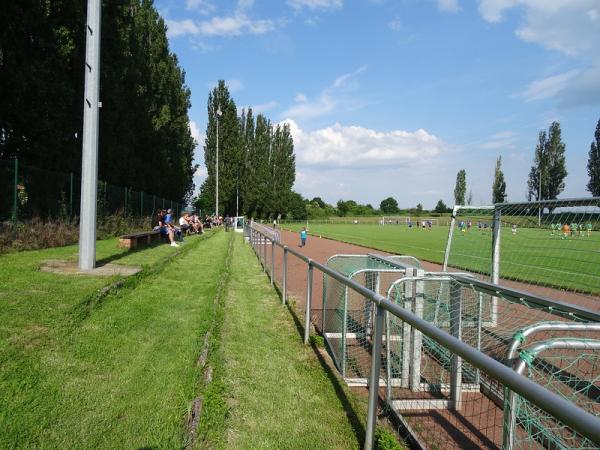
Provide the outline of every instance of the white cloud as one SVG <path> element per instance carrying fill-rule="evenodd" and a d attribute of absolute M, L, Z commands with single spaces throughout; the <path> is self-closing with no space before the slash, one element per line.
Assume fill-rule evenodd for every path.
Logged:
<path fill-rule="evenodd" d="M 238 11 L 232 16 L 228 16 L 222 17 L 216 16 L 207 21 L 200 22 L 200 30 L 203 35 L 208 36 L 217 36 L 226 37 L 239 36 L 246 33 L 260 35 L 272 31 L 276 28 L 276 22 L 269 20 L 252 20 L 245 14 Z"/>
<path fill-rule="evenodd" d="M 213 12 L 215 9 L 214 5 L 206 0 L 186 0 L 186 10 L 193 10 L 203 15 L 207 15 Z"/>
<path fill-rule="evenodd" d="M 528 102 L 547 99 L 555 96 L 566 88 L 568 84 L 579 72 L 578 70 L 572 70 L 567 72 L 538 80 L 532 82 L 521 95 Z"/>
<path fill-rule="evenodd" d="M 275 100 L 259 104 L 252 105 L 252 109 L 255 114 L 262 113 L 266 112 L 275 108 L 278 104 Z"/>
<path fill-rule="evenodd" d="M 320 169 L 333 168 L 353 168 L 360 170 L 366 167 L 406 167 L 425 162 L 438 156 L 445 150 L 446 145 L 442 140 L 422 129 L 412 132 L 397 130 L 382 132 L 358 126 L 343 126 L 338 123 L 328 127 L 309 132 L 302 130 L 293 119 L 286 119 L 282 123 L 288 123 L 293 137 L 296 156 L 299 165 L 316 166 Z"/>
<path fill-rule="evenodd" d="M 190 131 L 192 136 L 196 142 L 197 146 L 203 146 L 204 136 L 200 131 L 195 121 L 190 121 L 189 124 Z"/>
<path fill-rule="evenodd" d="M 227 87 L 230 93 L 233 93 L 241 91 L 244 87 L 244 82 L 239 79 L 234 78 L 226 80 L 225 79 L 225 84 Z M 208 83 L 208 88 L 212 90 L 213 89 L 218 86 L 218 82 L 211 82 L 213 83 Z"/>
<path fill-rule="evenodd" d="M 449 12 L 457 12 L 461 9 L 459 5 L 458 0 L 437 0 L 438 8 L 440 11 Z"/>
<path fill-rule="evenodd" d="M 295 98 L 296 103 L 282 113 L 281 117 L 289 117 L 295 120 L 309 119 L 324 116 L 332 113 L 341 109 L 350 109 L 355 108 L 356 102 L 347 95 L 358 89 L 358 85 L 357 76 L 366 70 L 366 66 L 363 66 L 353 72 L 344 74 L 335 79 L 331 85 L 325 88 L 317 98 L 313 100 L 309 100 L 305 94 L 297 94 Z"/>
<path fill-rule="evenodd" d="M 388 23 L 388 27 L 393 31 L 397 32 L 401 30 L 402 26 L 402 24 L 399 18 L 397 17 L 396 16 L 393 20 Z"/>
<path fill-rule="evenodd" d="M 200 34 L 206 37 L 231 37 L 240 36 L 246 34 L 261 35 L 274 30 L 279 27 L 283 27 L 286 23 L 285 19 L 272 20 L 268 19 L 253 19 L 248 16 L 247 12 L 253 5 L 253 0 L 239 0 L 233 13 L 225 16 L 214 16 L 210 19 L 197 22 L 190 19 L 179 21 L 166 19 L 166 23 L 169 28 L 169 37 L 176 37 L 188 34 L 195 35 Z M 205 0 L 187 0 L 186 8 L 198 10 L 201 13 L 206 15 L 210 13 L 215 9 L 213 5 Z"/>
<path fill-rule="evenodd" d="M 481 145 L 481 148 L 486 149 L 492 150 L 499 149 L 514 149 L 516 141 L 517 141 L 518 133 L 508 130 L 496 133 L 489 137 L 487 141 Z"/>
<path fill-rule="evenodd" d="M 479 0 L 479 11 L 485 20 L 493 23 L 501 21 L 506 13 L 513 8 L 519 8 L 523 13 L 523 22 L 516 31 L 516 35 L 524 41 L 537 44 L 548 49 L 559 51 L 570 56 L 590 57 L 599 54 L 600 30 L 598 23 L 598 16 L 600 12 L 598 0 Z"/>
<path fill-rule="evenodd" d="M 307 102 L 308 100 L 305 94 L 298 92 L 294 98 L 296 102 L 301 103 Z"/>
<path fill-rule="evenodd" d="M 188 19 L 180 21 L 171 20 L 167 19 L 165 22 L 167 26 L 167 34 L 169 38 L 172 38 L 188 34 L 192 34 L 193 35 L 199 33 L 199 28 L 193 21 Z"/>
<path fill-rule="evenodd" d="M 313 10 L 320 9 L 337 9 L 342 8 L 343 4 L 342 0 L 288 0 L 287 2 L 293 9 L 299 10 L 305 8 Z"/>

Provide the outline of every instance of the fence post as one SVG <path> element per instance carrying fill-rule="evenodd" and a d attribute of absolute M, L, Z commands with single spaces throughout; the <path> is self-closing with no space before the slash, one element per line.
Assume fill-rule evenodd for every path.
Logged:
<path fill-rule="evenodd" d="M 284 305 L 286 304 L 287 294 L 287 258 L 288 250 L 287 246 L 283 246 L 283 277 L 282 298 L 282 304 Z"/>
<path fill-rule="evenodd" d="M 16 237 L 17 224 L 18 214 L 18 204 L 17 200 L 18 198 L 17 194 L 18 180 L 18 157 L 15 156 L 14 165 L 14 178 L 13 201 L 13 212 L 12 216 L 13 222 L 13 232 Z"/>
<path fill-rule="evenodd" d="M 450 291 L 450 334 L 456 338 L 462 341 L 462 327 L 461 288 L 458 283 L 452 281 Z M 451 356 L 451 375 L 450 398 L 450 408 L 454 410 L 460 410 L 462 382 L 462 358 L 454 353 Z"/>
<path fill-rule="evenodd" d="M 263 255 L 262 256 L 263 270 L 266 274 L 267 270 L 267 266 L 266 268 L 267 262 L 266 258 L 267 254 L 266 250 L 267 246 L 266 245 L 267 241 L 266 236 L 263 234 L 261 234 L 262 244 L 262 251 Z"/>
<path fill-rule="evenodd" d="M 69 200 L 70 198 L 69 205 L 70 203 L 69 210 L 69 218 L 72 219 L 73 215 L 73 197 L 74 179 L 74 175 L 71 171 L 70 174 L 70 191 Z"/>
<path fill-rule="evenodd" d="M 142 190 L 140 193 L 140 214 L 143 218 L 143 206 L 144 194 Z"/>
<path fill-rule="evenodd" d="M 274 240 L 271 240 L 271 286 L 275 285 L 274 284 L 275 262 L 274 260 L 275 256 L 275 247 Z"/>
<path fill-rule="evenodd" d="M 309 259 L 308 263 L 307 280 L 307 291 L 306 304 L 305 321 L 304 340 L 304 344 L 307 344 L 309 340 L 310 328 L 310 320 L 312 297 L 312 291 L 313 271 L 312 260 Z"/>
<path fill-rule="evenodd" d="M 381 363 L 381 355 L 382 339 L 384 320 L 384 309 L 380 306 L 376 304 L 376 317 L 374 329 L 373 344 L 371 355 L 372 361 L 369 386 L 368 410 L 364 449 L 367 450 L 372 450 L 374 445 L 375 431 L 377 416 L 377 405 L 379 394 L 379 382 Z"/>
<path fill-rule="evenodd" d="M 493 245 L 491 276 L 491 282 L 498 285 L 500 276 L 500 260 L 501 256 L 500 253 L 501 231 L 501 210 L 495 207 L 494 214 L 492 247 Z M 498 298 L 494 296 L 492 299 L 492 306 L 491 321 L 494 327 L 497 323 Z"/>

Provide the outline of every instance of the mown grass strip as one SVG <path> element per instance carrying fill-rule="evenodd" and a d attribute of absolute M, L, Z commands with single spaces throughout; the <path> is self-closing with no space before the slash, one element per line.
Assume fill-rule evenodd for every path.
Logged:
<path fill-rule="evenodd" d="M 303 345 L 287 309 L 281 307 L 280 301 L 261 270 L 249 247 L 238 237 L 235 241 L 230 277 L 223 307 L 221 341 L 218 353 L 209 358 L 214 365 L 214 375 L 202 420 L 205 431 L 204 441 L 198 443 L 198 447 L 245 448 L 315 448 L 344 449 L 361 447 L 363 429 L 354 429 L 348 416 L 357 413 L 363 419 L 364 401 L 332 386 L 334 375 L 327 372 L 319 362 L 312 348 Z"/>
<path fill-rule="evenodd" d="M 161 246 L 126 256 L 127 263 L 152 260 L 163 266 L 104 299 L 101 308 L 97 308 L 74 328 L 66 318 L 84 295 L 108 282 L 89 277 L 66 278 L 53 274 L 36 273 L 31 281 L 44 289 L 40 308 L 50 313 L 36 312 L 37 303 L 28 297 L 11 297 L 11 311 L 20 313 L 17 320 L 26 330 L 40 321 L 45 331 L 16 333 L 15 325 L 3 330 L 6 347 L 0 347 L 0 430 L 0 448 L 182 448 L 185 440 L 184 419 L 196 392 L 197 380 L 202 376 L 196 363 L 204 335 L 212 320 L 212 305 L 227 253 L 227 236 L 218 232 L 213 238 L 190 245 L 190 249 L 167 262 L 171 247 Z M 23 340 L 16 351 L 10 345 L 14 336 Z M 41 254 L 44 259 L 70 251 L 53 249 L 52 256 Z M 37 258 L 30 257 L 25 267 L 35 267 Z M 18 283 L 21 295 L 27 288 L 21 279 Z M 34 311 L 35 321 L 27 317 L 28 310 Z M 56 296 L 65 293 L 66 301 Z M 68 285 L 61 289 L 61 281 Z"/>

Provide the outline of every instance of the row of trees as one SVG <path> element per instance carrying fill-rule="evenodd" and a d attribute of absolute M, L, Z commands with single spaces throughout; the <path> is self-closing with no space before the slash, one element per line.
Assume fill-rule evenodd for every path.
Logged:
<path fill-rule="evenodd" d="M 288 124 L 273 125 L 268 118 L 261 114 L 254 117 L 252 109 L 245 110 L 238 116 L 237 107 L 224 81 L 222 79 L 208 96 L 208 119 L 204 149 L 204 158 L 208 174 L 195 201 L 196 207 L 207 212 L 213 212 L 215 208 L 217 179 L 217 159 L 218 161 L 218 210 L 220 215 L 233 215 L 242 214 L 257 218 L 274 218 L 294 215 L 294 209 L 298 202 L 298 194 L 291 192 L 295 179 L 295 159 L 293 141 Z"/>
<path fill-rule="evenodd" d="M 165 24 L 150 0 L 102 0 L 101 78 L 101 100 L 99 152 L 99 177 L 111 183 L 177 200 L 186 198 L 193 190 L 192 177 L 195 169 L 192 163 L 195 144 L 189 129 L 190 92 L 185 83 L 185 74 L 179 66 L 176 56 L 169 50 Z M 85 36 L 86 17 L 85 2 L 74 0 L 41 2 L 37 0 L 21 0 L 14 2 L 5 2 L 0 18 L 0 90 L 2 97 L 0 104 L 0 159 L 19 158 L 20 163 L 63 172 L 81 173 L 81 161 Z M 33 194 L 36 186 L 28 186 L 28 193 Z M 39 191 L 45 189 L 40 180 Z"/>
<path fill-rule="evenodd" d="M 543 129 L 538 136 L 538 143 L 535 150 L 534 161 L 530 171 L 527 183 L 527 195 L 528 201 L 536 200 L 547 200 L 556 199 L 565 187 L 565 179 L 568 173 L 566 168 L 565 145 L 562 141 L 560 124 L 553 121 L 547 132 Z M 590 147 L 587 167 L 589 178 L 586 189 L 595 196 L 600 196 L 600 119 L 597 124 L 593 140 Z M 501 157 L 498 157 L 495 168 L 494 179 L 492 187 L 492 203 L 500 203 L 506 201 L 506 184 L 501 166 Z M 461 169 L 457 174 L 454 192 L 455 205 L 472 204 L 472 195 L 466 196 L 467 187 L 465 170 Z"/>

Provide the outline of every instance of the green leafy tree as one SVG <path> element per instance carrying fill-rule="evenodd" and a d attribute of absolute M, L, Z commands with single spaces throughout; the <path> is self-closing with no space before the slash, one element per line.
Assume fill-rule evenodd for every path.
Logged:
<path fill-rule="evenodd" d="M 243 159 L 242 142 L 236 106 L 224 81 L 221 79 L 209 95 L 207 108 L 208 118 L 204 151 L 205 163 L 208 175 L 201 189 L 209 197 L 216 198 L 217 146 L 217 123 L 218 125 L 218 160 L 219 182 L 218 188 L 219 196 L 219 215 L 234 215 L 236 208 L 236 192 L 239 168 Z"/>
<path fill-rule="evenodd" d="M 322 197 L 314 197 L 310 202 L 317 205 L 318 207 L 323 209 L 327 207 L 327 204 L 320 198 Z"/>
<path fill-rule="evenodd" d="M 437 203 L 434 210 L 437 213 L 443 213 L 447 212 L 449 208 L 447 206 L 443 201 L 443 200 L 440 199 Z"/>
<path fill-rule="evenodd" d="M 290 193 L 295 180 L 295 158 L 293 141 L 288 124 L 284 124 L 275 126 L 272 136 L 272 141 L 270 149 L 270 187 L 268 193 L 268 215 L 273 218 L 285 214 Z"/>
<path fill-rule="evenodd" d="M 193 153 L 195 145 L 189 127 L 190 92 L 185 83 L 185 75 L 176 57 L 169 49 L 165 23 L 150 0 L 104 0 L 102 9 L 101 96 L 103 107 L 101 112 L 99 150 L 99 179 L 178 201 L 188 198 L 193 188 Z M 85 36 L 85 2 L 71 0 L 45 1 L 23 0 L 6 4 L 0 17 L 0 51 L 0 158 L 17 156 L 23 164 L 64 172 L 80 173 L 81 163 Z M 38 213 L 44 214 L 41 198 L 49 199 L 48 180 L 36 176 L 26 185 L 30 202 L 38 205 Z"/>
<path fill-rule="evenodd" d="M 506 184 L 503 172 L 501 168 L 501 156 L 499 156 L 496 161 L 493 186 L 492 187 L 492 203 L 501 203 L 505 201 L 506 197 Z"/>
<path fill-rule="evenodd" d="M 587 184 L 587 190 L 592 193 L 593 196 L 600 196 L 600 119 L 598 121 L 595 132 L 594 140 L 591 144 L 589 154 L 587 169 L 589 177 L 589 181 Z"/>
<path fill-rule="evenodd" d="M 555 199 L 563 191 L 565 186 L 564 181 L 567 175 L 565 153 L 565 144 L 562 142 L 560 124 L 557 122 L 553 122 L 548 131 L 548 135 L 544 130 L 539 133 L 538 143 L 536 147 L 534 164 L 531 168 L 528 181 L 528 199 L 544 200 Z M 541 190 L 540 187 L 540 178 L 541 180 Z"/>
<path fill-rule="evenodd" d="M 457 174 L 455 187 L 454 191 L 455 205 L 465 205 L 466 183 L 466 172 L 463 168 Z"/>
<path fill-rule="evenodd" d="M 306 202 L 302 195 L 292 190 L 289 194 L 288 207 L 288 213 L 285 215 L 291 219 L 299 220 L 303 220 L 307 218 Z"/>
<path fill-rule="evenodd" d="M 417 216 L 421 216 L 423 212 L 423 205 L 420 203 L 418 203 L 416 207 L 416 211 L 415 212 Z"/>
<path fill-rule="evenodd" d="M 392 197 L 389 197 L 381 201 L 380 206 L 380 210 L 384 213 L 389 214 L 393 214 L 398 212 L 398 204 L 396 200 Z"/>

